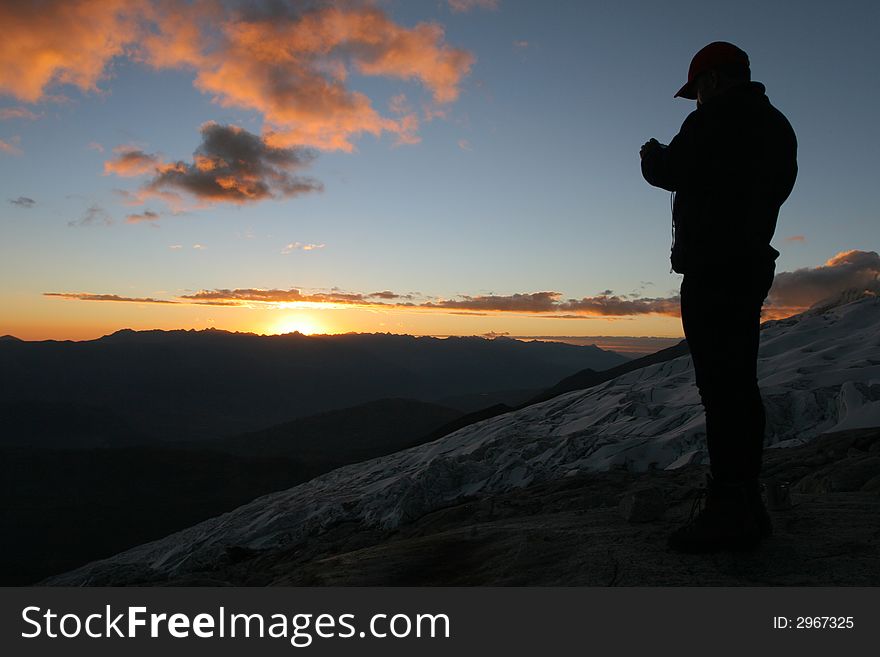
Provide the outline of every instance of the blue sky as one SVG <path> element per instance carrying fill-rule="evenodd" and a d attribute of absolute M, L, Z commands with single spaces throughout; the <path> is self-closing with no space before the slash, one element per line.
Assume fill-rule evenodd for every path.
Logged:
<path fill-rule="evenodd" d="M 324 184 L 324 192 L 243 204 L 215 203 L 175 215 L 157 198 L 139 207 L 127 206 L 117 190 L 135 191 L 142 181 L 103 173 L 114 148 L 124 144 L 172 160 L 189 161 L 200 142 L 199 127 L 209 120 L 260 134 L 266 123 L 265 113 L 241 106 L 223 107 L 193 85 L 194 72 L 184 67 L 156 70 L 124 56 L 108 59 L 96 91 L 50 82 L 37 102 L 25 102 L 10 85 L 0 87 L 0 109 L 25 109 L 37 117 L 0 120 L 0 138 L 9 148 L 0 153 L 2 332 L 35 337 L 92 337 L 124 327 L 272 329 L 272 313 L 295 313 L 306 325 L 329 331 L 370 330 L 439 334 L 497 332 L 550 335 L 682 335 L 678 317 L 651 313 L 566 319 L 526 313 L 467 315 L 348 307 L 289 306 L 235 309 L 176 308 L 43 297 L 44 292 L 105 294 L 170 299 L 204 289 L 296 289 L 366 293 L 384 290 L 444 299 L 557 291 L 565 299 L 610 294 L 663 298 L 675 296 L 682 277 L 669 273 L 670 214 L 668 193 L 648 186 L 639 175 L 638 147 L 651 136 L 668 143 L 694 103 L 671 97 L 684 80 L 693 52 L 714 39 L 734 42 L 751 55 L 753 78 L 766 84 L 770 100 L 788 116 L 798 136 L 800 173 L 793 195 L 782 209 L 774 244 L 781 253 L 776 272 L 818 267 L 840 252 L 877 250 L 878 241 L 876 144 L 880 142 L 880 86 L 876 82 L 880 12 L 877 3 L 743 2 L 530 2 L 510 0 L 456 14 L 445 1 L 379 2 L 388 20 L 407 29 L 426 21 L 443 25 L 446 46 L 469 52 L 475 60 L 457 84 L 458 98 L 443 105 L 444 117 L 420 121 L 417 144 L 396 144 L 394 134 L 353 136 L 354 152 L 321 149 L 306 173 Z M 432 100 L 426 84 L 389 76 L 365 76 L 351 70 L 346 86 L 367 96 L 378 113 L 390 116 L 389 100 L 400 93 L 417 109 Z M 164 214 L 157 222 L 125 223 L 126 215 L 148 209 Z M 77 225 L 91 207 L 99 208 L 92 225 Z M 317 245 L 312 250 L 282 249 L 293 243 Z M 8 202 L 21 197 L 35 200 L 31 208 Z M 17 61 L 26 76 L 28 61 Z"/>

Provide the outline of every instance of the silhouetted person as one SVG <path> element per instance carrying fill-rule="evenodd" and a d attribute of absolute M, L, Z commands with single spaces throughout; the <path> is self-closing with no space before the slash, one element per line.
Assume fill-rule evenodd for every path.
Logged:
<path fill-rule="evenodd" d="M 640 149 L 642 174 L 650 184 L 675 193 L 673 205 L 673 242 L 671 260 L 673 270 L 684 275 L 680 290 L 682 324 L 691 353 L 697 385 L 705 411 L 710 468 L 704 508 L 668 537 L 673 550 L 693 552 L 752 548 L 773 531 L 761 498 L 759 484 L 766 420 L 756 375 L 761 307 L 773 280 L 778 253 L 769 243 L 775 230 L 779 209 L 792 190 L 797 172 L 797 141 L 789 122 L 769 101 L 762 83 L 752 82 L 748 55 L 732 44 L 715 41 L 696 53 L 690 65 L 687 82 L 674 96 L 697 100 L 697 109 L 688 116 L 668 147 L 652 139 Z"/>

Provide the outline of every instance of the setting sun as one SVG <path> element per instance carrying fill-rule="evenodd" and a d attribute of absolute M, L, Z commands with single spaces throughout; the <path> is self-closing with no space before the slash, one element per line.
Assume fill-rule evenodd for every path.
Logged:
<path fill-rule="evenodd" d="M 284 334 L 296 332 L 306 335 L 310 335 L 318 333 L 326 333 L 326 329 L 310 318 L 297 315 L 293 315 L 282 318 L 269 328 L 268 333 L 273 334 Z"/>

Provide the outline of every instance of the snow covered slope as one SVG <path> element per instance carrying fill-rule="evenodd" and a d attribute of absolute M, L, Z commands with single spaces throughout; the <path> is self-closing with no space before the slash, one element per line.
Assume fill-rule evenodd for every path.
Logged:
<path fill-rule="evenodd" d="M 231 512 L 172 535 L 50 580 L 54 584 L 100 584 L 109 578 L 116 583 L 206 569 L 225 558 L 227 547 L 236 546 L 259 550 L 289 547 L 306 540 L 324 528 L 346 520 L 390 528 L 465 496 L 502 491 L 580 472 L 623 466 L 633 469 L 674 468 L 705 459 L 705 428 L 689 355 L 624 375 L 588 390 L 574 392 L 463 428 L 436 441 L 381 458 L 341 468 L 296 487 L 258 499 Z M 880 297 L 870 296 L 831 307 L 820 307 L 792 318 L 765 323 L 761 337 L 759 378 L 768 413 L 768 444 L 779 446 L 800 444 L 828 431 L 880 425 Z"/>

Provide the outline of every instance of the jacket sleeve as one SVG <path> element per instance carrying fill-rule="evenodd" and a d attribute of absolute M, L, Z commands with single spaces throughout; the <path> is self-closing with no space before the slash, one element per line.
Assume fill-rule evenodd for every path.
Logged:
<path fill-rule="evenodd" d="M 694 133 L 697 120 L 696 111 L 687 117 L 680 130 L 668 146 L 652 149 L 647 152 L 641 162 L 642 175 L 649 184 L 670 191 L 680 191 L 682 186 L 686 185 L 689 177 L 689 171 L 694 167 L 696 158 Z"/>

